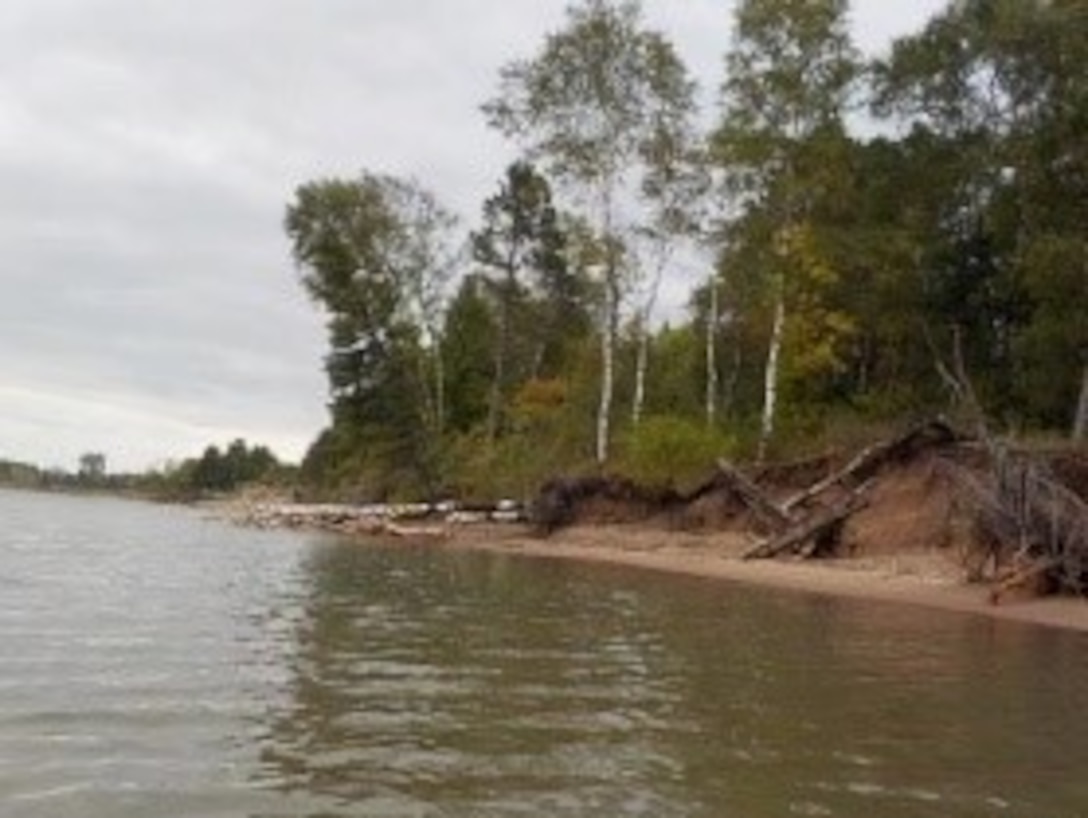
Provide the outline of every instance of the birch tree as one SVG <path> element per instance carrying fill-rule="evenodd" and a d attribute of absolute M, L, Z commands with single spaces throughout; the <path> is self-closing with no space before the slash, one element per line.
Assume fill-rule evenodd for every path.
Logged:
<path fill-rule="evenodd" d="M 722 91 L 723 117 L 714 139 L 716 157 L 726 174 L 726 191 L 742 212 L 759 209 L 769 222 L 770 257 L 764 285 L 771 303 L 772 322 L 766 356 L 760 441 L 761 458 L 775 430 L 782 356 L 789 310 L 791 278 L 790 238 L 808 217 L 812 190 L 804 177 L 801 150 L 820 138 L 841 134 L 843 116 L 851 86 L 858 73 L 858 57 L 848 35 L 847 0 L 740 0 L 736 10 L 733 43 L 727 55 L 727 74 Z"/>
<path fill-rule="evenodd" d="M 500 71 L 500 93 L 483 107 L 491 125 L 523 145 L 532 159 L 544 162 L 546 169 L 584 207 L 596 233 L 611 246 L 625 243 L 624 234 L 634 225 L 627 206 L 637 197 L 652 145 L 687 119 L 694 109 L 694 87 L 681 60 L 663 35 L 643 27 L 640 3 L 633 0 L 585 0 L 568 9 L 565 28 L 547 36 L 541 50 L 531 59 L 511 62 Z M 615 348 L 623 285 L 616 253 L 606 253 L 601 273 L 606 302 L 600 322 L 602 369 L 597 422 L 596 457 L 603 464 L 609 454 Z"/>
<path fill-rule="evenodd" d="M 711 186 L 705 153 L 690 123 L 680 122 L 682 127 L 663 132 L 647 146 L 645 153 L 648 166 L 642 189 L 647 211 L 645 221 L 635 232 L 645 279 L 645 285 L 634 323 L 636 350 L 635 382 L 632 403 L 632 422 L 636 427 L 641 420 L 645 399 L 652 322 L 661 285 L 670 267 L 681 254 L 696 257 L 700 241 L 705 235 L 705 215 L 704 200 Z"/>

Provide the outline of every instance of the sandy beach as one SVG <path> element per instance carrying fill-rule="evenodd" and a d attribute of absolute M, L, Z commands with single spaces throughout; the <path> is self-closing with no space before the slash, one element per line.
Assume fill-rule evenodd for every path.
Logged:
<path fill-rule="evenodd" d="M 780 589 L 926 607 L 961 613 L 1088 632 L 1088 600 L 1052 597 L 1044 598 L 1010 595 L 997 604 L 991 604 L 986 586 L 967 584 L 952 555 L 940 551 L 817 561 L 743 561 L 739 556 L 750 541 L 737 533 L 695 534 L 652 529 L 634 524 L 571 527 L 549 538 L 539 538 L 522 526 L 468 526 L 456 528 L 435 547 L 517 554 L 525 557 L 572 560 L 617 565 Z"/>

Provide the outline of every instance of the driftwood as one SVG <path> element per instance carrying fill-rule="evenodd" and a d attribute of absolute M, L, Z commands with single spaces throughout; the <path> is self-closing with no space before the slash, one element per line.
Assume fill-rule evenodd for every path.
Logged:
<path fill-rule="evenodd" d="M 770 504 L 780 521 L 776 534 L 760 542 L 743 555 L 745 560 L 773 558 L 786 553 L 805 558 L 822 556 L 832 552 L 839 541 L 842 529 L 848 518 L 868 505 L 867 492 L 874 478 L 889 465 L 907 462 L 929 449 L 945 447 L 960 440 L 960 436 L 941 418 L 918 425 L 892 439 L 878 442 L 862 450 L 843 467 L 792 496 L 780 504 Z"/>
<path fill-rule="evenodd" d="M 641 487 L 625 479 L 594 476 L 579 478 L 556 478 L 543 485 L 533 505 L 532 520 L 543 535 L 578 521 L 607 519 L 610 510 L 617 508 L 625 520 L 642 519 L 659 514 L 671 514 L 691 508 L 702 498 L 721 493 L 751 515 L 755 530 L 766 537 L 745 555 L 745 559 L 772 558 L 788 552 L 803 558 L 822 557 L 835 550 L 845 521 L 868 504 L 867 492 L 873 478 L 889 465 L 907 462 L 929 449 L 944 447 L 961 439 L 945 421 L 938 419 L 921 424 L 896 437 L 868 447 L 839 470 L 819 480 L 782 503 L 730 461 L 717 460 L 717 470 L 707 482 L 686 495 L 671 490 Z"/>
<path fill-rule="evenodd" d="M 832 554 L 850 517 L 869 504 L 869 489 L 883 473 L 935 450 L 945 456 L 936 459 L 945 478 L 956 488 L 957 505 L 972 512 L 978 568 L 974 578 L 991 582 L 994 602 L 1014 588 L 1027 587 L 1041 591 L 1088 595 L 1088 501 L 1061 481 L 1040 457 L 1013 451 L 992 436 L 984 420 L 977 423 L 978 436 L 967 449 L 964 438 L 945 421 L 936 418 L 862 450 L 845 465 L 782 501 L 732 463 L 719 459 L 713 478 L 685 496 L 669 489 L 649 489 L 621 479 L 598 477 L 553 480 L 544 486 L 533 508 L 533 519 L 544 534 L 576 521 L 611 519 L 617 513 L 629 520 L 685 511 L 704 498 L 719 494 L 728 499 L 732 509 L 747 512 L 764 538 L 743 555 L 745 559 L 765 559 L 789 555 L 804 559 Z M 1066 463 L 1065 471 L 1077 472 Z"/>
<path fill-rule="evenodd" d="M 989 473 L 980 480 L 961 470 L 955 472 L 962 495 L 973 509 L 982 557 L 981 571 L 987 562 L 992 563 L 995 583 L 991 599 L 995 604 L 1007 590 L 1035 582 L 1040 590 L 1061 591 L 1083 596 L 1088 592 L 1088 505 L 1082 497 L 1061 482 L 1041 457 L 1015 451 L 991 433 L 986 417 L 964 365 L 960 331 L 953 327 L 952 371 L 941 363 L 935 352 L 942 375 L 973 419 L 989 460 Z"/>
<path fill-rule="evenodd" d="M 991 604 L 998 605 L 1004 595 L 1014 590 L 1028 588 L 1040 594 L 1043 590 L 1042 586 L 1048 585 L 1048 575 L 1055 569 L 1060 568 L 1060 562 L 1055 559 L 1037 561 L 1031 561 L 1017 569 L 1011 569 L 1000 576 L 989 592 L 989 600 Z"/>
<path fill-rule="evenodd" d="M 520 504 L 509 500 L 490 506 L 475 506 L 472 512 L 452 502 L 429 504 L 382 504 L 360 505 L 310 504 L 255 504 L 227 510 L 227 514 L 235 523 L 263 528 L 319 529 L 343 534 L 405 538 L 441 538 L 449 535 L 451 526 L 470 523 L 508 523 L 524 521 L 524 511 Z"/>
<path fill-rule="evenodd" d="M 737 468 L 727 461 L 719 459 L 717 463 L 718 471 L 717 479 L 719 487 L 723 486 L 729 490 L 755 515 L 757 519 L 772 531 L 778 531 L 791 525 L 794 521 L 790 514 L 776 503 L 761 489 Z"/>
<path fill-rule="evenodd" d="M 946 446 L 962 439 L 944 420 L 936 419 L 914 427 L 905 433 L 891 440 L 878 442 L 864 449 L 839 470 L 786 500 L 781 508 L 788 514 L 833 488 L 839 487 L 850 488 L 870 479 L 889 463 L 905 461 L 929 448 Z"/>
<path fill-rule="evenodd" d="M 1038 581 L 1041 587 L 1081 595 L 1088 591 L 1088 503 L 1060 482 L 1037 457 L 1009 451 L 1004 444 L 992 439 L 987 443 L 992 456 L 988 473 L 979 477 L 964 469 L 953 467 L 950 471 L 961 499 L 973 513 L 978 542 L 976 549 L 979 565 L 975 578 L 995 582 L 993 601 L 1012 588 Z"/>
<path fill-rule="evenodd" d="M 830 552 L 838 542 L 843 525 L 849 517 L 867 505 L 866 484 L 832 505 L 814 511 L 779 535 L 758 544 L 742 555 L 745 560 L 774 558 L 785 553 L 790 552 L 807 559 Z"/>

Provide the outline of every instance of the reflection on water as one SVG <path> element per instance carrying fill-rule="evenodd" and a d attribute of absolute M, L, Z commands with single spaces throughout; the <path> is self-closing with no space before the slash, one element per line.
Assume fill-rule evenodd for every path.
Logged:
<path fill-rule="evenodd" d="M 615 569 L 405 547 L 367 547 L 331 540 L 230 530 L 181 512 L 128 504 L 0 494 L 0 815 L 25 816 L 595 816 L 1011 816 L 1082 817 L 1088 794 L 1080 763 L 1088 757 L 1088 640 L 1082 635 L 903 608 L 762 591 Z"/>
<path fill-rule="evenodd" d="M 307 563 L 312 579 L 307 619 L 300 624 L 291 704 L 275 726 L 263 757 L 279 787 L 317 792 L 358 808 L 399 806 L 426 815 L 428 804 L 461 814 L 583 815 L 591 808 L 611 814 L 688 815 L 683 770 L 675 745 L 696 732 L 678 710 L 680 692 L 662 670 L 670 655 L 658 636 L 639 627 L 638 596 L 629 591 L 580 583 L 561 565 L 521 565 L 509 559 L 387 550 L 332 547 L 316 551 Z"/>

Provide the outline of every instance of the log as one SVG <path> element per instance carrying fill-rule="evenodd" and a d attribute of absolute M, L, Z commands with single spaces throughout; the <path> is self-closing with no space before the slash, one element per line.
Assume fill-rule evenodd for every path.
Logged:
<path fill-rule="evenodd" d="M 835 487 L 855 485 L 871 478 L 888 462 L 916 454 L 921 450 L 934 446 L 945 445 L 958 439 L 957 434 L 942 420 L 937 419 L 914 427 L 894 439 L 875 443 L 862 450 L 841 469 L 786 500 L 780 508 L 788 515 L 814 498 Z"/>
<path fill-rule="evenodd" d="M 1048 583 L 1045 589 L 1083 595 L 1088 584 L 1088 503 L 1061 482 L 1041 463 L 1029 454 L 1012 452 L 1000 441 L 989 440 L 988 445 L 991 455 L 988 473 L 984 480 L 963 469 L 952 467 L 950 473 L 973 511 L 975 524 L 980 535 L 977 546 L 983 561 L 992 561 L 996 573 L 1004 566 L 1013 566 L 1011 573 L 999 574 L 990 598 L 995 603 L 1008 590 L 1045 577 Z"/>
<path fill-rule="evenodd" d="M 1046 575 L 1061 566 L 1061 561 L 1055 558 L 1033 561 L 1012 572 L 1002 579 L 989 592 L 989 602 L 993 605 L 998 605 L 1003 595 L 1015 589 L 1029 587 L 1031 583 L 1042 581 Z"/>
<path fill-rule="evenodd" d="M 780 531 L 794 523 L 793 517 L 776 503 L 761 489 L 738 469 L 726 460 L 720 458 L 717 462 L 720 478 L 725 480 L 725 486 L 736 494 L 746 506 L 772 531 Z"/>
<path fill-rule="evenodd" d="M 869 504 L 865 495 L 866 485 L 852 493 L 838 503 L 815 512 L 777 536 L 763 541 L 742 555 L 743 560 L 762 559 L 769 559 L 791 551 L 807 558 L 814 556 L 827 542 L 829 538 L 836 538 L 845 520 Z"/>

